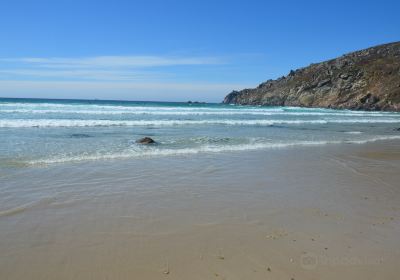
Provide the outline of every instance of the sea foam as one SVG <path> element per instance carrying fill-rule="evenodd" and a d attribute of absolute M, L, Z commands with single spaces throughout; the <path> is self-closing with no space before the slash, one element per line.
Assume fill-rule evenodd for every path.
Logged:
<path fill-rule="evenodd" d="M 362 140 L 348 140 L 326 141 L 296 141 L 284 143 L 259 143 L 230 145 L 223 145 L 217 146 L 205 145 L 193 148 L 169 149 L 152 148 L 141 150 L 133 149 L 115 153 L 109 153 L 101 154 L 97 153 L 92 155 L 85 154 L 79 155 L 67 155 L 59 157 L 47 158 L 28 161 L 27 163 L 31 165 L 43 165 L 73 162 L 104 160 L 139 158 L 154 157 L 188 155 L 204 153 L 211 153 L 234 152 L 270 149 L 277 149 L 288 148 L 298 146 L 317 146 L 339 144 L 362 144 L 385 140 L 396 140 L 400 139 L 400 135 L 398 136 L 383 136 L 373 137 Z"/>
<path fill-rule="evenodd" d="M 271 120 L 260 119 L 250 120 L 221 119 L 209 120 L 104 120 L 88 119 L 84 120 L 74 119 L 0 119 L 0 127 L 5 128 L 18 128 L 41 127 L 98 127 L 121 126 L 157 126 L 155 127 L 172 126 L 201 125 L 217 125 L 240 126 L 269 126 L 279 124 L 295 125 L 310 124 L 327 124 L 331 123 L 344 124 L 371 123 L 400 123 L 400 119 L 326 119 L 304 120 L 297 119 L 293 120 L 285 120 L 281 119 Z"/>

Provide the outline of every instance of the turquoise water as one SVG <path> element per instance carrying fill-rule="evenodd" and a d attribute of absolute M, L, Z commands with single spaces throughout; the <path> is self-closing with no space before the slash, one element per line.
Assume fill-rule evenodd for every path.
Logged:
<path fill-rule="evenodd" d="M 104 160 L 182 155 L 193 156 L 199 153 L 223 153 L 262 149 L 285 148 L 301 145 L 331 145 L 343 143 L 357 144 L 388 139 L 400 139 L 400 132 L 394 129 L 400 127 L 400 114 L 391 112 L 374 112 L 286 107 L 257 107 L 216 104 L 199 104 L 152 102 L 106 101 L 29 99 L 0 99 L 0 158 L 1 166 L 13 167 L 57 164 L 69 162 Z M 159 144 L 149 146 L 139 145 L 134 141 L 146 135 L 155 139 Z"/>

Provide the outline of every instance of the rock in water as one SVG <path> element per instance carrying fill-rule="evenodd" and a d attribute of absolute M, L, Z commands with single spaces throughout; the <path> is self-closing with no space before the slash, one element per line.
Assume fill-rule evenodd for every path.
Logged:
<path fill-rule="evenodd" d="M 223 103 L 246 105 L 285 106 L 316 107 L 339 109 L 373 110 L 400 111 L 400 42 L 394 42 L 350 53 L 331 60 L 315 64 L 296 70 L 291 70 L 288 75 L 274 80 L 269 80 L 261 84 L 256 88 L 230 92 L 225 98 Z"/>
<path fill-rule="evenodd" d="M 136 141 L 136 143 L 143 144 L 152 144 L 156 143 L 152 138 L 148 137 L 143 137 L 145 138 L 142 138 Z"/>

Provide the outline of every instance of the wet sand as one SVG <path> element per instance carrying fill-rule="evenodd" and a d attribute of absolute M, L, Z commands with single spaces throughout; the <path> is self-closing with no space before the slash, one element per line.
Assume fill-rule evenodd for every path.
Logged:
<path fill-rule="evenodd" d="M 156 158 L 150 159 L 67 164 L 44 167 L 20 168 L 0 174 L 0 279 L 246 279 L 397 279 L 400 271 L 400 141 L 382 141 L 362 145 L 338 145 L 292 148 L 240 153 Z"/>

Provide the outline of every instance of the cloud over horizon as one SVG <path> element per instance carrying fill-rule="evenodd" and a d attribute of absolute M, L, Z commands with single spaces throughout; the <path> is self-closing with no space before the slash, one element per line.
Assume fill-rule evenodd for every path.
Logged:
<path fill-rule="evenodd" d="M 8 79 L 15 79 L 40 77 L 69 79 L 76 80 L 88 79 L 101 80 L 135 80 L 146 77 L 153 78 L 156 71 L 158 78 L 163 72 L 164 76 L 168 76 L 171 72 L 171 68 L 182 66 L 191 67 L 222 64 L 225 63 L 221 58 L 211 57 L 188 57 L 166 56 L 94 56 L 92 57 L 49 57 L 51 58 L 39 57 L 3 58 L 0 61 L 4 64 L 0 68 L 0 74 L 8 75 Z"/>
<path fill-rule="evenodd" d="M 0 80 L 0 96 L 4 97 L 43 98 L 62 98 L 85 99 L 107 99 L 124 100 L 147 101 L 185 101 L 192 100 L 214 102 L 221 102 L 224 95 L 234 89 L 246 87 L 249 85 L 226 83 L 228 84 L 218 83 L 144 83 L 122 82 L 104 82 L 82 81 L 10 81 Z"/>
<path fill-rule="evenodd" d="M 208 79 L 198 73 L 201 67 L 203 72 L 207 74 L 207 67 L 218 65 L 227 65 L 227 61 L 221 58 L 215 57 L 173 56 L 134 56 L 104 56 L 82 57 L 36 57 L 0 58 L 0 96 L 10 97 L 17 96 L 23 96 L 64 98 L 69 96 L 73 98 L 104 98 L 108 96 L 119 99 L 150 100 L 185 100 L 194 99 L 199 100 L 220 101 L 221 97 L 229 91 L 241 87 L 238 83 L 214 82 L 203 82 Z"/>

